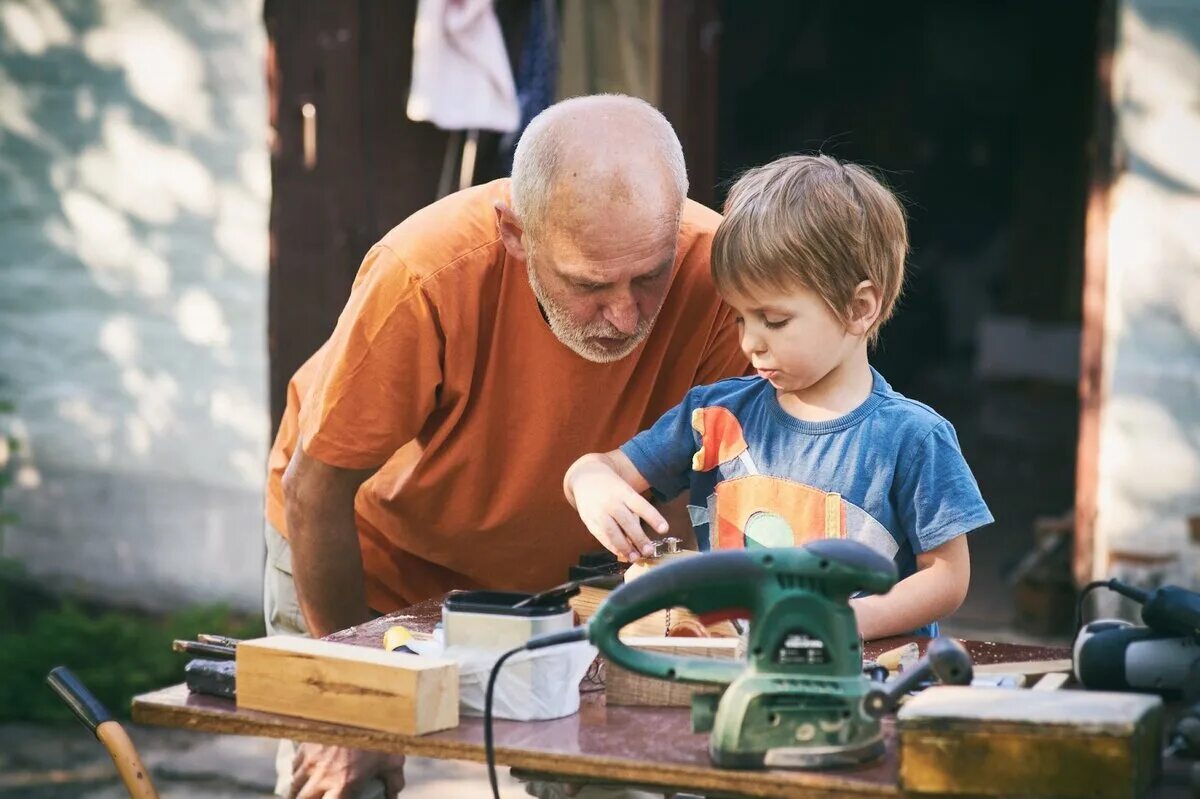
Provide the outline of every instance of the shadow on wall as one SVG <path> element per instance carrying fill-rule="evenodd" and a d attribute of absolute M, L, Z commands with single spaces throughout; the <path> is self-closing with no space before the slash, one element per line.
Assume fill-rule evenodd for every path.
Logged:
<path fill-rule="evenodd" d="M 13 431 L 21 443 L 12 495 L 21 522 L 9 533 L 8 553 L 47 577 L 86 592 L 123 593 L 146 605 L 222 597 L 247 606 L 257 601 L 261 485 L 268 427 L 265 391 L 265 314 L 269 172 L 261 5 L 253 0 L 141 5 L 111 0 L 82 4 L 28 0 L 0 4 L 0 239 L 0 368 L 19 409 Z"/>

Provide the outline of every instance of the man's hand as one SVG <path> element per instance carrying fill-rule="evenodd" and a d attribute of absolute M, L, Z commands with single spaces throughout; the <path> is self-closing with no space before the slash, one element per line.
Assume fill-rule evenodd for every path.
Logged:
<path fill-rule="evenodd" d="M 385 799 L 396 799 L 405 784 L 403 769 L 405 756 L 304 743 L 298 745 L 293 764 L 293 776 L 289 799 L 352 799 L 373 779 L 382 780 Z"/>
<path fill-rule="evenodd" d="M 564 479 L 564 488 L 567 498 L 576 509 L 589 532 L 620 560 L 634 562 L 653 553 L 653 545 L 640 527 L 643 520 L 661 535 L 670 528 L 661 513 L 638 492 L 637 485 L 646 490 L 646 482 L 626 456 L 617 451 L 612 453 L 587 455 L 577 461 L 568 471 Z"/>

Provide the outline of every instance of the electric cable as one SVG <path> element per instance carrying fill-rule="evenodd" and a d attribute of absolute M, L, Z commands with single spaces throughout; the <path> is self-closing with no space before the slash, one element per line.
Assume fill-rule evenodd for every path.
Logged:
<path fill-rule="evenodd" d="M 549 633 L 534 637 L 521 646 L 505 652 L 495 663 L 490 673 L 485 696 L 484 724 L 485 757 L 487 765 L 489 781 L 494 799 L 500 799 L 495 763 L 492 709 L 495 685 L 501 667 L 509 658 L 524 651 L 587 640 L 587 627 L 577 627 L 569 630 Z"/>

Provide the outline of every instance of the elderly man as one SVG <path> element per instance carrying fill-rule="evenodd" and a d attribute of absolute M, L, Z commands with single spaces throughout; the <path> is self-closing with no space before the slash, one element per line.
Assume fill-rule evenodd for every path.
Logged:
<path fill-rule="evenodd" d="M 678 402 L 689 387 L 745 372 L 734 321 L 709 282 L 709 249 L 719 215 L 686 199 L 687 179 L 680 143 L 663 115 L 642 101 L 620 96 L 592 96 L 560 102 L 534 119 L 519 141 L 511 177 L 440 199 L 396 227 L 368 252 L 332 337 L 296 374 L 271 460 L 267 508 L 266 616 L 271 633 L 324 635 L 455 588 L 538 590 L 561 583 L 580 554 L 597 546 L 557 488 L 568 465 L 583 452 L 611 450 Z M 378 776 L 391 796 L 403 785 L 402 758 L 305 745 L 295 755 L 291 796 L 338 797 Z M 633 510 L 624 523 L 642 535 Z"/>

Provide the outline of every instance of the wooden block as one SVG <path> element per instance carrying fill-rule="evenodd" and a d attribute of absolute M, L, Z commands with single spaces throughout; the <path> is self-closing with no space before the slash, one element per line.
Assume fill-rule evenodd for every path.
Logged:
<path fill-rule="evenodd" d="M 1032 690 L 1045 691 L 1053 691 L 1065 686 L 1070 679 L 1071 674 L 1062 672 L 1055 672 L 1043 675 L 1032 688 Z"/>
<path fill-rule="evenodd" d="M 237 673 L 236 682 L 238 707 L 415 736 L 458 725 L 458 666 L 452 661 L 333 642 L 293 637 L 271 637 L 240 642 L 236 652 Z"/>
<path fill-rule="evenodd" d="M 696 692 L 710 690 L 701 686 L 659 679 L 626 670 L 607 660 L 605 666 L 605 681 L 606 703 L 610 705 L 668 707 L 691 707 L 691 696 Z M 638 637 L 623 637 L 621 641 L 632 647 L 677 656 L 733 659 L 738 657 L 739 640 L 732 638 Z"/>
<path fill-rule="evenodd" d="M 1141 796 L 1159 772 L 1163 705 L 1158 697 L 1130 694 L 1075 691 L 1043 691 L 941 686 L 929 688 L 907 701 L 896 716 L 900 747 L 900 782 L 904 792 L 993 796 L 1050 796 L 1074 799 L 1112 799 Z"/>
<path fill-rule="evenodd" d="M 730 622 L 724 621 L 708 626 L 700 625 L 698 618 L 687 609 L 677 608 L 669 611 L 658 611 L 628 625 L 621 630 L 622 637 L 628 636 L 645 637 L 664 637 L 668 631 L 668 619 L 672 629 L 678 626 L 703 628 L 709 637 L 727 637 L 734 638 L 739 635 Z M 579 617 L 581 624 L 587 622 L 611 591 L 591 586 L 583 586 L 579 594 L 569 600 L 570 605 Z"/>

